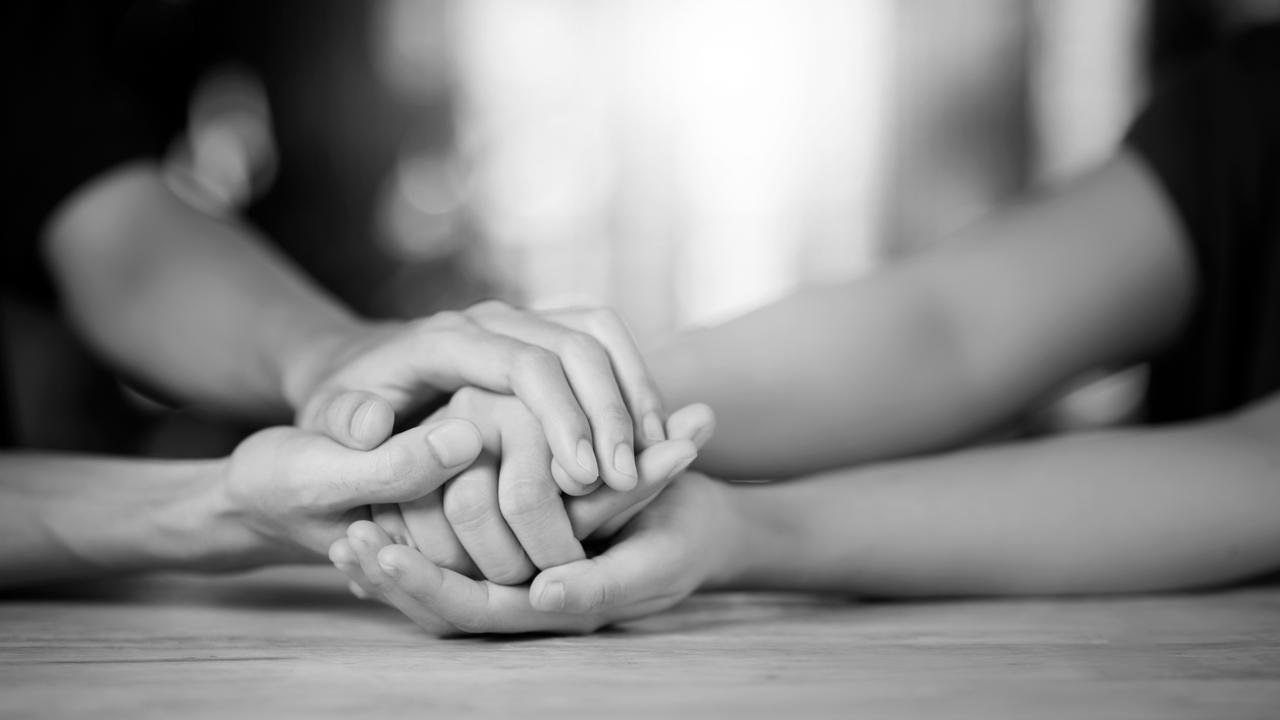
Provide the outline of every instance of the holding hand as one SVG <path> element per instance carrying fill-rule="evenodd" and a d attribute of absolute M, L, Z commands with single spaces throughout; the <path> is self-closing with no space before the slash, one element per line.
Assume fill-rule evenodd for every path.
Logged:
<path fill-rule="evenodd" d="M 440 566 L 409 546 L 397 546 L 377 524 L 356 522 L 330 549 L 330 558 L 351 581 L 358 594 L 382 598 L 433 633 L 484 632 L 588 632 L 610 623 L 667 609 L 699 587 L 722 563 L 714 548 L 723 547 L 721 485 L 691 473 L 659 495 L 686 462 L 678 461 L 662 475 L 663 450 L 675 441 L 647 450 L 639 462 L 645 482 L 636 493 L 619 493 L 603 488 L 589 496 L 571 498 L 567 508 L 578 537 L 587 537 L 597 531 L 614 532 L 625 525 L 613 546 L 599 556 L 544 570 L 530 587 L 515 587 L 471 578 Z M 682 442 L 706 442 L 713 421 L 706 406 L 693 406 L 671 416 L 667 430 Z M 654 503 L 632 520 L 650 502 Z"/>
<path fill-rule="evenodd" d="M 327 438 L 290 427 L 278 427 L 260 431 L 242 442 L 227 461 L 223 482 L 214 486 L 214 506 L 248 532 L 252 551 L 266 549 L 262 561 L 309 560 L 324 552 L 335 539 L 343 537 L 350 522 L 369 518 L 367 506 L 372 503 L 410 501 L 437 490 L 449 478 L 472 463 L 481 450 L 481 439 L 475 427 L 463 420 L 444 420 L 401 433 L 371 451 L 350 450 Z"/>
<path fill-rule="evenodd" d="M 368 450 L 390 437 L 397 413 L 410 413 L 443 394 L 469 385 L 519 397 L 540 424 L 560 472 L 581 487 L 592 486 L 599 477 L 611 487 L 624 491 L 636 485 L 635 450 L 663 439 L 661 398 L 628 331 L 616 314 L 608 310 L 576 310 L 542 314 L 520 311 L 500 302 L 486 302 L 462 312 L 445 312 L 407 323 L 367 326 L 311 344 L 287 382 L 289 395 L 298 409 L 298 426 L 323 432 L 348 447 Z"/>
<path fill-rule="evenodd" d="M 669 425 L 683 437 L 652 446 L 639 457 L 639 486 L 624 493 L 605 487 L 565 505 L 558 486 L 548 468 L 549 451 L 535 419 L 516 398 L 465 388 L 436 417 L 461 417 L 480 427 L 486 452 L 476 464 L 462 472 L 441 491 L 400 505 L 375 506 L 371 518 L 398 542 L 419 550 L 438 565 L 471 576 L 482 576 L 501 584 L 526 582 L 537 570 L 564 564 L 586 557 L 579 541 L 603 531 L 611 534 L 695 459 L 699 444 L 711 436 L 714 419 L 708 407 L 697 404 L 674 413 Z M 582 492 L 574 483 L 567 490 Z"/>
<path fill-rule="evenodd" d="M 432 634 L 553 632 L 560 633 L 588 633 L 617 622 L 653 614 L 672 607 L 699 588 L 714 582 L 730 566 L 736 521 L 732 513 L 727 487 L 696 473 L 687 473 L 674 483 L 624 529 L 613 545 L 602 555 L 543 571 L 527 588 L 474 580 L 435 564 L 413 549 L 392 543 L 373 523 L 357 522 L 349 529 L 348 540 L 336 542 L 330 556 L 351 576 L 358 576 L 363 590 L 388 602 Z"/>

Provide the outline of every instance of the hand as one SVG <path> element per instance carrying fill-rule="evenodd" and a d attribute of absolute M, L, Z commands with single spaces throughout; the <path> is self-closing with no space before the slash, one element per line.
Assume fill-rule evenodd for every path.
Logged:
<path fill-rule="evenodd" d="M 542 315 L 520 311 L 498 302 L 486 302 L 462 312 L 444 312 L 417 321 L 370 327 L 313 345 L 293 367 L 288 395 L 300 409 L 296 420 L 301 427 L 321 431 L 350 448 L 373 448 L 390 434 L 397 413 L 412 412 L 442 393 L 473 386 L 518 396 L 538 420 L 561 470 L 583 487 L 601 478 L 611 487 L 624 491 L 636 485 L 635 449 L 662 440 L 662 400 L 629 333 L 617 315 L 607 310 L 568 311 Z"/>
<path fill-rule="evenodd" d="M 604 531 L 610 535 L 695 459 L 698 448 L 713 432 L 714 416 L 706 405 L 689 406 L 674 413 L 669 422 L 672 439 L 645 449 L 639 460 L 639 486 L 624 494 L 606 487 L 586 496 L 563 503 L 559 491 L 581 492 L 576 484 L 555 483 L 549 470 L 549 451 L 535 419 L 517 399 L 465 387 L 435 418 L 455 417 L 469 420 L 481 429 L 487 454 L 448 483 L 444 490 L 406 504 L 374 506 L 371 517 L 394 541 L 418 549 L 436 564 L 469 576 L 482 576 L 505 585 L 527 581 L 536 571 L 585 558 L 580 540 Z"/>
<path fill-rule="evenodd" d="M 687 473 L 677 480 L 623 530 L 615 543 L 601 555 L 543 571 L 528 588 L 474 580 L 438 566 L 411 548 L 394 544 L 374 523 L 358 522 L 350 527 L 347 541 L 336 542 L 330 553 L 334 562 L 359 569 L 365 590 L 395 607 L 432 634 L 553 632 L 558 633 L 589 633 L 607 625 L 667 610 L 699 588 L 720 580 L 729 573 L 742 524 L 733 513 L 729 487 L 696 473 Z"/>
<path fill-rule="evenodd" d="M 325 437 L 286 426 L 260 431 L 242 442 L 228 460 L 224 481 L 215 490 L 220 496 L 218 506 L 237 519 L 279 555 L 275 560 L 307 560 L 324 553 L 333 541 L 344 536 L 349 523 L 367 518 L 369 503 L 409 501 L 435 491 L 454 474 L 471 464 L 482 449 L 478 431 L 464 420 L 445 420 L 400 433 L 371 451 L 350 450 Z"/>

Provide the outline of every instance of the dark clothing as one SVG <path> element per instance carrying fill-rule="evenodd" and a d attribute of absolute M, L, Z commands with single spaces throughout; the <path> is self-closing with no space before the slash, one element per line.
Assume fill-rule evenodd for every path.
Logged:
<path fill-rule="evenodd" d="M 17 0 L 0 4 L 0 27 L 6 95 L 5 136 L 10 151 L 5 163 L 6 193 L 0 268 L 0 287 L 20 295 L 48 299 L 53 292 L 37 253 L 40 230 L 54 208 L 76 188 L 107 169 L 133 159 L 158 156 L 183 124 L 186 100 L 197 60 L 193 13 L 186 3 L 127 0 Z"/>
<path fill-rule="evenodd" d="M 54 286 L 40 254 L 41 231 L 55 209 L 78 188 L 109 169 L 134 160 L 158 159 L 185 124 L 187 102 L 198 71 L 205 64 L 209 46 L 200 30 L 204 9 L 200 2 L 164 0 L 16 0 L 0 3 L 0 54 L 5 91 L 4 136 L 8 145 L 4 170 L 5 203 L 0 228 L 0 294 L 39 309 L 55 304 Z M 10 368 L 12 348 L 5 348 L 6 328 L 0 326 L 0 449 L 15 444 L 13 405 L 15 374 Z M 118 403 L 85 407 L 121 426 Z M 91 393 L 85 378 L 67 378 L 66 386 L 97 400 L 108 393 Z M 114 382 L 103 372 L 99 382 L 105 391 L 114 391 Z"/>
<path fill-rule="evenodd" d="M 1152 363 L 1146 415 L 1151 422 L 1182 421 L 1230 411 L 1280 389 L 1280 26 L 1271 26 L 1250 32 L 1214 52 L 1166 87 L 1161 88 L 1131 129 L 1126 142 L 1152 167 L 1177 209 L 1196 256 L 1197 284 L 1192 315 L 1176 345 Z"/>

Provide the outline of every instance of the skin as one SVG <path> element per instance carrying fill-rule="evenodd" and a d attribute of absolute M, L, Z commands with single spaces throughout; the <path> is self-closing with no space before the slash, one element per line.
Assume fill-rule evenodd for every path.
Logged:
<path fill-rule="evenodd" d="M 726 325 L 686 336 L 651 356 L 654 373 L 675 404 L 696 394 L 718 409 L 720 428 L 697 467 L 727 477 L 790 477 L 786 482 L 739 487 L 689 473 L 640 514 L 602 555 L 541 571 L 525 591 L 465 578 L 357 523 L 347 534 L 368 586 L 431 632 L 583 632 L 669 606 L 697 588 L 817 590 L 899 597 L 1139 592 L 1193 589 L 1244 580 L 1280 568 L 1279 396 L 1234 413 L 1180 425 L 1114 431 L 950 452 L 896 463 L 879 460 L 955 448 L 1011 420 L 1083 373 L 1151 358 L 1179 337 L 1197 288 L 1192 259 L 1176 215 L 1142 161 L 1124 152 L 1103 167 L 1064 188 L 983 220 L 934 253 L 911 259 L 875 278 L 804 292 Z"/>
<path fill-rule="evenodd" d="M 492 303 L 406 322 L 371 323 L 355 318 L 240 222 L 210 216 L 185 204 L 168 189 L 155 166 L 139 162 L 107 172 L 68 197 L 49 220 L 42 247 L 68 314 L 95 349 L 127 374 L 164 396 L 222 412 L 270 421 L 294 417 L 301 427 L 325 433 L 350 448 L 372 449 L 389 436 L 396 418 L 461 387 L 475 386 L 518 396 L 539 420 L 553 456 L 568 480 L 586 488 L 599 479 L 623 491 L 635 485 L 634 449 L 662 439 L 644 434 L 663 413 L 660 397 L 621 321 L 608 311 L 591 311 L 558 320 Z"/>
<path fill-rule="evenodd" d="M 369 451 L 351 450 L 320 434 L 287 427 L 269 428 L 246 439 L 229 458 L 190 462 L 9 453 L 0 459 L 0 587 L 163 569 L 216 571 L 253 568 L 271 563 L 316 561 L 352 522 L 367 517 L 370 503 L 409 501 L 430 493 L 474 460 L 482 448 L 478 430 L 463 420 L 449 420 L 410 430 Z"/>
<path fill-rule="evenodd" d="M 1192 262 L 1177 217 L 1154 178 L 1137 158 L 1123 153 L 1104 166 L 1070 184 L 995 213 L 923 253 L 861 280 L 806 290 L 723 325 L 679 336 L 650 355 L 650 368 L 673 407 L 696 400 L 715 407 L 720 422 L 697 467 L 714 475 L 732 478 L 789 476 L 962 446 L 1005 425 L 1086 372 L 1124 366 L 1155 355 L 1177 337 L 1194 293 Z"/>
<path fill-rule="evenodd" d="M 320 498 L 310 484 L 340 472 L 334 482 L 352 490 L 392 469 L 400 478 L 403 463 L 415 457 L 391 431 L 396 417 L 455 389 L 474 386 L 505 394 L 539 428 L 541 469 L 550 464 L 557 482 L 579 495 L 602 482 L 618 493 L 637 488 L 635 450 L 663 443 L 661 400 L 626 327 L 611 311 L 569 311 L 539 316 L 495 302 L 404 323 L 368 323 L 352 317 L 243 225 L 190 208 L 169 191 L 155 167 L 140 162 L 107 172 L 66 199 L 49 220 L 42 247 L 69 314 L 95 349 L 137 380 L 168 396 L 216 411 L 263 419 L 293 416 L 307 433 L 275 429 L 253 436 L 228 460 L 183 465 L 107 458 L 0 455 L 0 495 L 5 495 L 2 566 L 12 569 L 3 582 L 11 584 L 166 567 L 253 566 L 276 561 L 280 544 L 297 541 L 294 556 L 326 551 L 335 529 L 370 515 L 369 504 L 416 502 L 472 463 L 475 452 L 454 450 L 461 460 L 404 493 L 347 504 L 358 496 Z M 230 501 L 224 496 L 245 485 L 231 480 L 260 476 L 280 480 L 292 491 L 258 503 L 272 487 L 253 485 Z M 324 435 L 340 447 L 369 452 L 365 473 L 318 440 Z M 257 525 L 266 543 L 231 542 L 243 524 Z M 100 518 L 131 517 L 128 527 L 105 524 Z M 333 466 L 308 466 L 307 457 L 332 459 Z M 329 512 L 321 529 L 309 512 Z M 169 539 L 170 547 L 151 543 L 151 534 Z M 290 467 L 312 467 L 306 474 L 287 471 Z"/>
<path fill-rule="evenodd" d="M 545 441 L 536 419 L 518 399 L 473 388 L 460 390 L 433 418 L 462 418 L 480 427 L 486 452 L 480 461 L 451 480 L 443 491 L 408 504 L 375 506 L 372 519 L 392 536 L 423 551 L 436 562 L 460 572 L 476 572 L 499 583 L 513 584 L 528 580 L 536 571 L 585 557 L 558 487 Z M 713 419 L 707 406 L 692 406 L 676 412 L 677 427 L 689 428 L 693 422 L 709 431 Z M 696 454 L 696 447 L 686 440 L 675 445 L 688 456 L 676 454 L 671 459 L 689 464 Z M 649 447 L 651 451 L 673 441 L 665 441 Z M 628 492 L 639 495 L 640 487 Z"/>
<path fill-rule="evenodd" d="M 542 572 L 532 585 L 510 585 L 472 577 L 429 561 L 428 554 L 393 542 L 380 524 L 357 521 L 329 549 L 329 559 L 348 578 L 356 597 L 375 598 L 393 605 L 432 633 L 448 635 L 472 632 L 531 632 L 536 629 L 563 632 L 589 632 L 611 621 L 649 614 L 672 606 L 697 588 L 685 560 L 693 560 L 698 568 L 716 569 L 717 553 L 702 551 L 718 547 L 719 538 L 707 536 L 722 526 L 716 517 L 701 513 L 701 503 L 684 500 L 700 483 L 699 476 L 685 475 L 672 482 L 692 460 L 680 447 L 706 441 L 715 425 L 707 407 L 691 406 L 672 415 L 666 430 L 672 440 L 650 448 L 640 456 L 641 486 L 625 494 L 606 487 L 588 496 L 571 498 L 567 507 L 576 537 L 620 537 L 617 546 L 592 560 L 585 556 Z M 644 587 L 661 591 L 623 603 L 609 614 L 564 614 L 558 605 L 541 612 L 530 605 L 530 592 L 546 605 L 559 592 L 547 578 L 593 577 L 593 568 L 610 568 L 619 548 L 628 546 L 641 528 L 655 527 L 653 520 L 675 512 L 691 532 L 690 538 L 672 536 L 656 544 L 663 558 L 645 550 L 649 543 L 640 542 L 641 555 L 627 561 L 645 574 Z M 677 560 L 666 551 L 677 550 L 676 543 L 687 543 Z M 421 599 L 424 592 L 430 594 L 430 603 Z M 401 588 L 398 578 L 409 584 Z"/>

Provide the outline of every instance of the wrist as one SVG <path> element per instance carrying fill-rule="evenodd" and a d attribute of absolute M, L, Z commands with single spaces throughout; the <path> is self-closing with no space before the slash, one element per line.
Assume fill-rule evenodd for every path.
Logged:
<path fill-rule="evenodd" d="M 710 572 L 702 587 L 705 590 L 724 590 L 745 589 L 750 586 L 750 579 L 758 573 L 759 556 L 757 546 L 759 540 L 751 530 L 752 500 L 748 488 L 721 481 L 713 481 L 711 485 L 718 495 L 717 509 L 720 520 L 714 525 L 719 529 L 710 540 L 717 548 Z"/>
<path fill-rule="evenodd" d="M 294 413 L 300 410 L 323 380 L 337 368 L 345 357 L 379 326 L 347 316 L 318 321 L 308 328 L 294 331 L 279 354 L 279 374 L 282 396 Z"/>
<path fill-rule="evenodd" d="M 739 590 L 763 590 L 790 589 L 796 575 L 807 574 L 803 532 L 804 518 L 789 514 L 777 491 L 786 489 L 771 483 L 722 483 L 725 510 L 724 555 L 717 570 L 706 584 L 706 589 Z"/>
<path fill-rule="evenodd" d="M 225 461 L 151 461 L 97 459 L 69 461 L 62 466 L 66 477 L 90 477 L 96 482 L 82 483 L 40 511 L 40 521 L 62 552 L 56 566 L 34 571 L 30 575 L 110 575 L 132 572 L 168 570 L 226 570 L 253 567 L 255 557 L 265 555 L 263 543 L 245 530 L 219 492 Z"/>
<path fill-rule="evenodd" d="M 165 526 L 160 529 L 157 536 L 170 538 L 173 568 L 213 572 L 243 570 L 290 560 L 289 553 L 277 543 L 253 528 L 244 509 L 230 495 L 227 481 L 231 460 L 225 458 L 207 463 L 200 470 L 192 490 L 175 501 L 165 516 Z"/>

